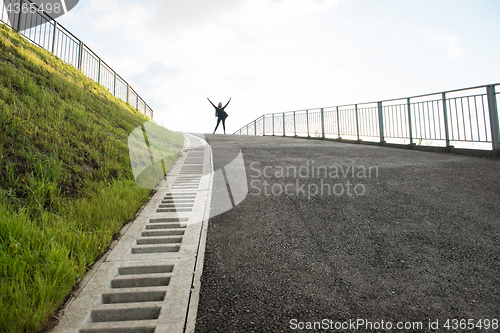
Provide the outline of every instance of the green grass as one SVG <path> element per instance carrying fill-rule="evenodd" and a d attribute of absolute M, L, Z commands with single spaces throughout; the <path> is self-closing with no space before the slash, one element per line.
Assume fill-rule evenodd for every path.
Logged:
<path fill-rule="evenodd" d="M 81 73 L 44 50 L 35 47 L 2 24 L 0 30 L 0 332 L 38 332 L 46 325 L 51 315 L 63 302 L 98 256 L 102 254 L 124 223 L 131 219 L 138 208 L 147 201 L 151 192 L 135 185 L 127 144 L 129 133 L 149 120 L 132 107 L 109 94 L 105 88 L 96 84 Z M 166 159 L 169 169 L 183 145 L 182 135 L 169 131 Z"/>

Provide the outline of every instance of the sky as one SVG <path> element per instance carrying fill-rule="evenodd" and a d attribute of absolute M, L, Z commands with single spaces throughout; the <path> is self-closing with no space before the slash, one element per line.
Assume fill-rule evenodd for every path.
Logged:
<path fill-rule="evenodd" d="M 226 110 L 229 115 L 226 121 L 227 133 L 232 133 L 263 114 L 392 99 L 500 82 L 500 0 L 208 0 L 80 0 L 76 8 L 57 20 L 96 53 L 135 89 L 154 111 L 153 121 L 171 130 L 190 132 L 212 133 L 216 123 L 214 108 L 207 101 L 208 96 L 214 103 L 231 101 Z"/>

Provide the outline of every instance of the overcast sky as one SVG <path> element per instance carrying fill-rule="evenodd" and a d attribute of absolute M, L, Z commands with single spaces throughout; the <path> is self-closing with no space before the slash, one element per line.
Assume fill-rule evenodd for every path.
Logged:
<path fill-rule="evenodd" d="M 264 113 L 279 112 L 381 100 L 500 82 L 500 1 L 496 0 L 156 0 L 81 0 L 75 9 L 58 20 L 84 42 L 134 87 L 154 111 L 154 120 L 171 130 L 212 133 L 216 122 L 213 108 L 205 98 L 209 97 L 214 103 L 232 101 L 228 107 L 227 132 L 231 133 Z"/>

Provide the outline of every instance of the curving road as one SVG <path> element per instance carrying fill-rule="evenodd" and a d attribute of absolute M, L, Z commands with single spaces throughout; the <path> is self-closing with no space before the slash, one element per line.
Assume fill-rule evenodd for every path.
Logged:
<path fill-rule="evenodd" d="M 333 331 L 336 325 L 346 331 L 354 331 L 353 321 L 359 331 L 379 331 L 390 322 L 393 330 L 402 332 L 419 331 L 420 322 L 424 331 L 446 331 L 446 319 L 473 319 L 476 326 L 479 319 L 500 319 L 500 160 L 496 159 L 292 138 L 207 135 L 206 139 L 212 147 L 215 170 L 219 169 L 235 158 L 241 149 L 245 164 L 249 194 L 236 208 L 210 219 L 196 328 L 196 332 L 291 332 L 308 326 Z M 403 329 L 396 330 L 397 323 L 403 323 Z"/>

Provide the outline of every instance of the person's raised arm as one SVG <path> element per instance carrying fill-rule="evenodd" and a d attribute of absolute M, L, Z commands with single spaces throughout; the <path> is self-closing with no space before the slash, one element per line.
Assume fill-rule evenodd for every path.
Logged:
<path fill-rule="evenodd" d="M 231 98 L 230 98 L 226 105 L 225 104 L 224 108 L 227 107 L 227 106 L 231 100 Z"/>
<path fill-rule="evenodd" d="M 215 105 L 211 102 L 209 98 L 207 96 L 207 100 L 211 103 L 214 108 L 215 108 Z"/>

